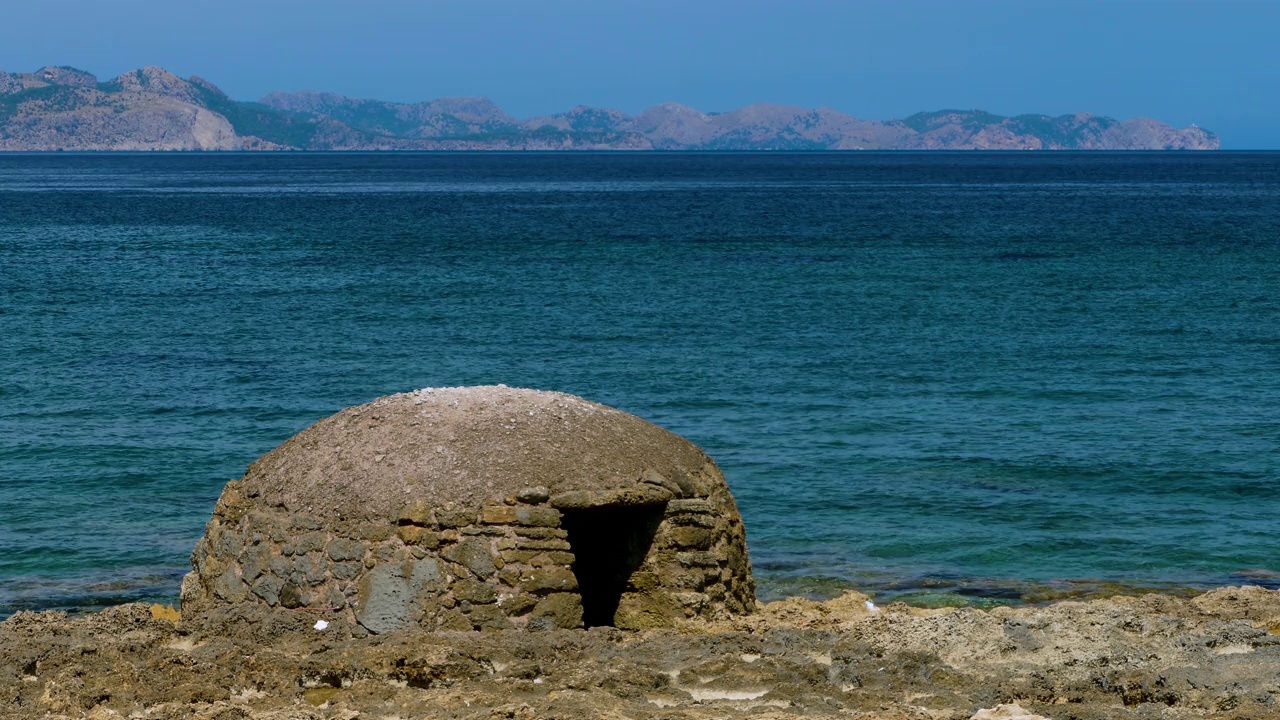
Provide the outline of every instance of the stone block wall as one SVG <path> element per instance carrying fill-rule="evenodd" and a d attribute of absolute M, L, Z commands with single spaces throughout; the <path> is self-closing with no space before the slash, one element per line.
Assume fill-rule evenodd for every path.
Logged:
<path fill-rule="evenodd" d="M 735 503 L 717 467 L 709 462 L 697 475 L 687 478 L 692 486 L 665 504 L 662 520 L 643 564 L 631 577 L 620 602 L 615 622 L 618 627 L 637 629 L 667 626 L 674 618 L 717 617 L 723 614 L 747 614 L 755 608 L 755 590 L 746 550 L 745 531 Z"/>
<path fill-rule="evenodd" d="M 370 632 L 382 633 L 413 625 L 437 630 L 479 630 L 575 628 L 583 626 L 583 603 L 563 513 L 618 503 L 646 503 L 662 514 L 642 563 L 628 578 L 613 624 L 626 628 L 662 627 L 679 618 L 750 612 L 755 602 L 742 522 L 719 470 L 709 462 L 697 475 L 674 482 L 651 472 L 626 493 L 597 497 L 568 493 L 555 497 L 537 486 L 475 508 L 410 501 L 384 522 L 323 521 L 298 508 L 266 507 L 242 494 L 238 481 L 229 483 L 192 555 L 193 571 L 183 581 L 182 598 L 184 618 L 244 603 L 341 615 Z"/>

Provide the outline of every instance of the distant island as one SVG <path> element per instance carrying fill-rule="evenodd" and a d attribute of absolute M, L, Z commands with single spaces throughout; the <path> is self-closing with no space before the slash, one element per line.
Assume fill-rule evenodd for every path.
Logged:
<path fill-rule="evenodd" d="M 579 106 L 563 113 L 520 120 L 485 98 L 446 98 L 411 104 L 359 99 L 323 92 L 273 92 L 256 102 L 235 101 L 213 84 L 197 76 L 184 79 L 152 65 L 104 82 L 85 70 L 47 66 L 33 73 L 0 73 L 0 151 L 73 151 L 316 150 L 320 151 L 603 150 L 1216 150 L 1221 146 L 1216 134 L 1196 126 L 1179 129 L 1148 117 L 1122 121 L 1083 112 L 1055 117 L 1033 114 L 1005 117 L 977 110 L 943 110 L 888 121 L 865 120 L 828 108 L 813 109 L 761 103 L 722 113 L 705 112 L 675 103 L 660 104 L 633 116 L 615 110 Z"/>

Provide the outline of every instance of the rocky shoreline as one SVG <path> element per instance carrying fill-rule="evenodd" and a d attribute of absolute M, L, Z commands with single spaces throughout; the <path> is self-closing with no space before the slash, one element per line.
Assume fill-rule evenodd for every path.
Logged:
<path fill-rule="evenodd" d="M 250 623 L 213 625 L 189 622 L 169 607 L 132 604 L 74 618 L 60 612 L 21 612 L 0 623 L 0 718 L 161 718 L 281 720 L 331 718 L 776 718 L 827 717 L 963 719 L 972 718 L 1280 718 L 1280 592 L 1255 587 L 1223 588 L 1190 599 L 1151 595 L 1015 608 L 927 610 L 896 604 L 877 609 L 854 591 L 824 603 L 794 598 L 763 605 L 753 614 L 720 621 L 688 620 L 669 630 L 626 631 L 604 627 L 589 630 L 428 632 L 415 628 L 357 639 L 339 622 L 317 630 L 321 614 L 275 607 Z"/>

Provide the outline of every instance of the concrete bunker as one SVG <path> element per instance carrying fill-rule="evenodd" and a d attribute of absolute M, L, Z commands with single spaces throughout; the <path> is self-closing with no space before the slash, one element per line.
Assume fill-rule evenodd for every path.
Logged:
<path fill-rule="evenodd" d="M 742 523 L 729 489 L 715 463 L 693 444 L 634 415 L 564 394 L 489 386 L 431 389 L 385 397 L 319 421 L 256 461 L 241 480 L 228 483 L 193 554 L 193 571 L 183 580 L 182 601 L 184 619 L 244 617 L 255 612 L 307 611 L 344 619 L 355 632 L 381 633 L 414 626 L 432 630 L 581 628 L 605 625 L 634 629 L 668 626 L 680 618 L 710 618 L 751 612 L 756 602 Z"/>

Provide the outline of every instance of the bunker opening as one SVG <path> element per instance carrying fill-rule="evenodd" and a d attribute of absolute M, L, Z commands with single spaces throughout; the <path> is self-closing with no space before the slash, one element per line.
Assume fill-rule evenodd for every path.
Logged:
<path fill-rule="evenodd" d="M 583 623 L 586 628 L 615 625 L 615 617 L 624 593 L 638 588 L 629 587 L 632 576 L 642 565 L 652 545 L 664 515 L 665 504 L 635 506 L 604 506 L 564 511 L 561 523 L 575 558 L 571 568 L 577 579 L 583 608 Z"/>

